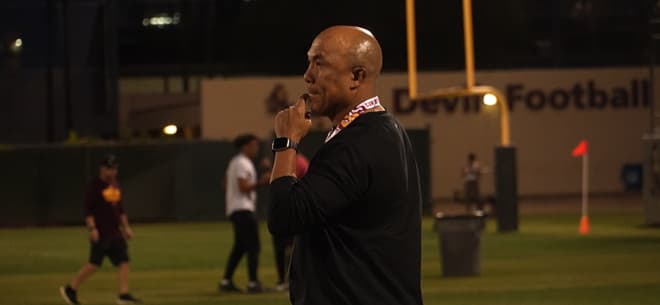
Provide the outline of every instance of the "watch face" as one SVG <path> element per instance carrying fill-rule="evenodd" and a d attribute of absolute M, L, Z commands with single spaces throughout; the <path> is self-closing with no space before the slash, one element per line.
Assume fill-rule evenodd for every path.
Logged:
<path fill-rule="evenodd" d="M 283 149 L 288 148 L 289 144 L 289 139 L 285 138 L 277 138 L 273 140 L 272 149 L 275 150 Z"/>

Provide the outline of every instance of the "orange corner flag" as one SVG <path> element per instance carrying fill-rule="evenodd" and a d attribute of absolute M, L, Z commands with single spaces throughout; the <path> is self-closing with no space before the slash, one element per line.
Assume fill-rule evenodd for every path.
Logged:
<path fill-rule="evenodd" d="M 588 216 L 582 216 L 580 221 L 579 232 L 582 235 L 586 235 L 590 232 L 590 228 Z"/>
<path fill-rule="evenodd" d="M 573 149 L 572 154 L 573 157 L 579 157 L 587 153 L 588 151 L 588 141 L 584 140 L 583 140 Z"/>

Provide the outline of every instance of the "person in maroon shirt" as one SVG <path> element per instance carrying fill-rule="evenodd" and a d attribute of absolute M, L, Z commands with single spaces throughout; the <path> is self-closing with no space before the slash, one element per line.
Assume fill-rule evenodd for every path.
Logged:
<path fill-rule="evenodd" d="M 99 176 L 90 183 L 86 195 L 84 208 L 85 222 L 90 234 L 90 251 L 89 262 L 83 266 L 70 283 L 60 288 L 61 295 L 68 304 L 79 304 L 77 297 L 77 291 L 79 286 L 100 267 L 105 256 L 109 258 L 113 265 L 118 267 L 119 279 L 119 296 L 117 300 L 117 304 L 137 304 L 142 302 L 130 295 L 128 285 L 129 259 L 126 240 L 132 238 L 133 234 L 121 200 L 121 190 L 117 180 L 118 172 L 118 165 L 117 158 L 113 155 L 106 155 L 101 163 L 99 170 Z"/>

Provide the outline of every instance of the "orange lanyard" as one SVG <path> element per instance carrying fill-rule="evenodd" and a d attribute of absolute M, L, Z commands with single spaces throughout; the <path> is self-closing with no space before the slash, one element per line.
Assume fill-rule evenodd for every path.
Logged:
<path fill-rule="evenodd" d="M 351 123 L 358 117 L 363 113 L 371 109 L 381 106 L 378 96 L 375 96 L 359 104 L 348 113 L 344 117 L 341 122 L 330 131 L 327 136 L 325 140 L 326 143 L 339 133 L 342 130 Z"/>

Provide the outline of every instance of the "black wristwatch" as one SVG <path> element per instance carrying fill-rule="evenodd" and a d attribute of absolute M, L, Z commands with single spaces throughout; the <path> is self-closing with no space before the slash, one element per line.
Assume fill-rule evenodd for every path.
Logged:
<path fill-rule="evenodd" d="M 271 148 L 273 152 L 278 152 L 283 151 L 289 149 L 293 149 L 297 151 L 298 144 L 296 143 L 290 139 L 285 137 L 281 137 L 273 139 Z"/>

